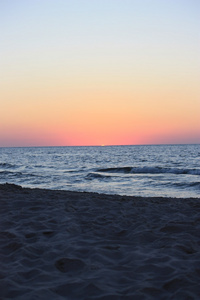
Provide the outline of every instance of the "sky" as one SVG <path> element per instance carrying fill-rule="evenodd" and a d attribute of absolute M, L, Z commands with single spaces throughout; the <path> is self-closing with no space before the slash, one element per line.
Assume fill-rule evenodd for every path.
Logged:
<path fill-rule="evenodd" d="M 0 0 L 0 147 L 11 146 L 50 146 L 162 144 L 200 143 L 200 25 L 200 0 L 194 0 L 17 0 Z"/>

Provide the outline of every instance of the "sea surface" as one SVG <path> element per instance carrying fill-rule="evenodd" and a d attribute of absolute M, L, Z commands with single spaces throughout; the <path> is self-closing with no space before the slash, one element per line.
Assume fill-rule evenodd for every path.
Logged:
<path fill-rule="evenodd" d="M 0 148 L 0 183 L 11 183 L 20 185 L 24 187 L 80 191 L 94 192 L 112 194 L 143 196 L 188 197 L 200 197 L 200 145 L 142 145 L 140 146 L 123 146 L 59 147 L 35 147 L 13 148 Z"/>

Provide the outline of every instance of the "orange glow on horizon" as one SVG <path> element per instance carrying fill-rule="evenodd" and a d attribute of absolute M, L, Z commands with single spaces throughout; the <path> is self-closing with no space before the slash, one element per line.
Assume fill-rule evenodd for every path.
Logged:
<path fill-rule="evenodd" d="M 200 73 L 198 36 L 199 20 L 197 4 L 155 0 L 145 9 L 141 1 L 128 1 L 127 5 L 120 1 L 109 0 L 109 5 L 99 1 L 89 1 L 87 10 L 82 2 L 76 5 L 74 0 L 67 4 L 62 1 L 51 1 L 43 0 L 36 5 L 34 1 L 22 1 L 23 5 L 15 4 L 15 9 L 5 2 L 5 12 L 0 21 L 3 29 L 2 36 L 0 107 L 0 147 L 4 146 L 105 145 L 120 145 L 168 143 L 200 143 L 200 124 L 199 120 L 200 104 L 200 90 L 199 80 Z"/>

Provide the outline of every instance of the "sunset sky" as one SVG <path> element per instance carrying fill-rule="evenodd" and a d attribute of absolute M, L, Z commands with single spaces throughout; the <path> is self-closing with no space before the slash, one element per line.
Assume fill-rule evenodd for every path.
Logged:
<path fill-rule="evenodd" d="M 96 145 L 150 144 L 183 143 L 200 143 L 200 1 L 196 0 L 16 0 L 0 0 L 0 146 Z"/>

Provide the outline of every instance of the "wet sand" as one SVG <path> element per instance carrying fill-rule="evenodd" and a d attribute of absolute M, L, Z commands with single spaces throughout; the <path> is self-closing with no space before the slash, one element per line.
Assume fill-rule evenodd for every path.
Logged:
<path fill-rule="evenodd" d="M 18 299 L 22 300 L 35 299 L 131 299 L 200 299 L 200 199 L 145 198 L 98 194 L 23 188 L 14 185 L 6 184 L 0 186 L 0 299 Z"/>

